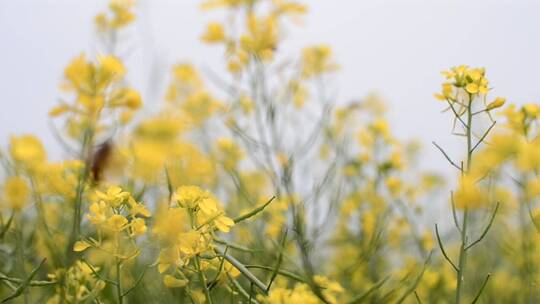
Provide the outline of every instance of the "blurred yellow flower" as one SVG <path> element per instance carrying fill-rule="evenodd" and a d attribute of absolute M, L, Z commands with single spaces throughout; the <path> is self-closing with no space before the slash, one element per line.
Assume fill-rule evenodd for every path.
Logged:
<path fill-rule="evenodd" d="M 8 202 L 8 206 L 15 211 L 19 211 L 25 206 L 28 201 L 30 193 L 30 189 L 28 185 L 25 180 L 17 176 L 13 176 L 8 178 L 5 183 L 4 188 L 4 199 Z"/>

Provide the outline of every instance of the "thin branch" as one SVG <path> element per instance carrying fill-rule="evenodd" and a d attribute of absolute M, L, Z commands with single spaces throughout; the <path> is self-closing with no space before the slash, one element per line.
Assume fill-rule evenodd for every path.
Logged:
<path fill-rule="evenodd" d="M 424 263 L 421 271 L 417 278 L 416 277 L 415 281 L 398 300 L 396 303 L 403 303 L 409 295 L 411 293 L 415 291 L 423 276 L 431 259 L 433 251 L 432 250 Z"/>
<path fill-rule="evenodd" d="M 233 219 L 233 220 L 235 224 L 241 222 L 254 216 L 265 209 L 275 198 L 275 196 L 274 195 L 271 199 L 261 206 L 260 206 L 249 212 Z"/>
<path fill-rule="evenodd" d="M 1 231 L 0 232 L 0 239 L 3 239 L 4 236 L 9 229 L 13 221 L 15 212 L 13 210 L 6 224 L 3 226 Z"/>
<path fill-rule="evenodd" d="M 84 259 L 81 259 L 81 261 L 85 263 L 90 269 L 95 276 L 99 279 L 103 281 L 113 285 L 116 286 L 117 284 L 117 282 L 106 278 L 101 276 L 96 270 L 93 266 Z"/>
<path fill-rule="evenodd" d="M 414 290 L 415 299 L 416 299 L 418 304 L 422 304 L 422 302 L 417 292 L 415 291 Z"/>
<path fill-rule="evenodd" d="M 467 124 L 463 121 L 461 117 L 457 112 L 450 101 L 448 99 L 446 100 L 455 116 L 457 120 L 458 119 L 466 129 L 469 128 Z"/>
<path fill-rule="evenodd" d="M 349 304 L 357 304 L 362 302 L 363 301 L 371 294 L 375 291 L 377 290 L 388 281 L 390 277 L 389 276 L 385 278 L 376 283 L 365 292 L 362 294 L 353 298 L 352 300 L 347 303 Z"/>
<path fill-rule="evenodd" d="M 461 232 L 461 228 L 459 224 L 459 222 L 456 211 L 454 199 L 453 194 L 453 192 L 451 192 L 451 200 L 452 212 L 454 223 L 459 232 Z"/>
<path fill-rule="evenodd" d="M 232 277 L 229 273 L 226 273 L 226 274 L 229 279 L 229 280 L 238 291 L 240 295 L 242 295 L 246 300 L 250 300 L 250 303 L 254 303 L 257 304 L 258 302 L 254 299 L 250 299 L 249 295 L 238 282 L 237 280 Z"/>
<path fill-rule="evenodd" d="M 459 271 L 458 267 L 454 264 L 448 256 L 445 250 L 444 249 L 439 233 L 437 224 L 435 224 L 435 230 L 438 243 L 442 253 L 445 258 L 450 264 L 454 269 L 456 272 L 460 272 Z"/>
<path fill-rule="evenodd" d="M 500 205 L 500 202 L 497 202 L 495 209 L 492 215 L 488 224 L 483 232 L 479 238 L 475 241 L 469 245 L 465 247 L 465 251 L 469 249 L 480 242 L 487 234 L 494 221 L 496 215 Z"/>
<path fill-rule="evenodd" d="M 530 204 L 525 204 L 527 205 L 528 213 L 533 224 L 538 233 L 540 233 L 540 226 L 535 219 L 531 209 Z"/>
<path fill-rule="evenodd" d="M 456 168 L 461 171 L 463 171 L 461 167 L 459 166 L 453 161 L 451 159 L 447 154 L 436 142 L 432 141 L 432 142 L 441 152 L 449 162 L 450 164 Z"/>
<path fill-rule="evenodd" d="M 11 295 L 6 298 L 2 299 L 2 303 L 5 303 L 14 299 L 21 295 L 24 291 L 30 284 L 33 278 L 37 273 L 40 268 L 42 267 L 46 260 L 45 258 L 44 258 L 37 267 L 33 269 L 31 273 L 28 276 Z"/>
<path fill-rule="evenodd" d="M 122 294 L 122 297 L 124 297 L 126 296 L 136 288 L 142 280 L 148 268 L 146 265 L 144 269 L 135 282 L 132 287 L 131 287 Z"/>
<path fill-rule="evenodd" d="M 278 270 L 278 274 L 283 276 L 297 281 L 303 283 L 307 283 L 307 279 L 304 278 L 300 275 L 290 271 L 286 270 L 280 270 L 282 269 Z M 254 269 L 258 269 L 270 271 L 274 271 L 274 268 L 269 266 L 248 264 L 244 266 L 249 269 L 253 268 Z"/>
<path fill-rule="evenodd" d="M 223 257 L 228 261 L 244 275 L 247 279 L 253 283 L 265 294 L 267 294 L 267 289 L 266 291 L 267 286 L 260 281 L 252 272 L 250 272 L 246 266 L 237 260 L 233 257 L 227 254 L 221 249 L 217 247 L 215 249 L 217 253 Z"/>
<path fill-rule="evenodd" d="M 274 281 L 277 276 L 283 260 L 283 254 L 284 252 L 285 244 L 287 237 L 287 230 L 285 229 L 283 233 L 282 238 L 280 244 L 280 249 L 277 263 L 273 272 L 269 283 L 267 287 L 267 292 L 269 292 L 272 285 Z"/>
<path fill-rule="evenodd" d="M 481 287 L 474 299 L 471 303 L 472 304 L 476 304 L 479 299 L 484 289 L 488 282 L 491 275 L 492 274 L 488 274 Z"/>
<path fill-rule="evenodd" d="M 480 145 L 489 133 L 494 126 L 495 126 L 496 122 L 497 121 L 493 121 L 493 122 L 490 126 L 486 131 L 475 145 L 470 152 L 474 152 L 476 148 Z"/>

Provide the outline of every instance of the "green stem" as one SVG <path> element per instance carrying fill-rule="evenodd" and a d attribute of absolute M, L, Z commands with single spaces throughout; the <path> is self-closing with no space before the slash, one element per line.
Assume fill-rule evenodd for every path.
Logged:
<path fill-rule="evenodd" d="M 463 212 L 463 220 L 461 234 L 461 243 L 459 257 L 457 276 L 456 301 L 456 304 L 460 304 L 464 287 L 464 276 L 466 268 L 467 260 L 467 230 L 469 214 L 468 213 L 467 206 Z M 467 124 L 465 127 L 466 131 L 467 145 L 467 168 L 466 172 L 470 172 L 469 171 L 471 167 L 472 155 L 472 118 L 473 116 L 471 111 L 472 109 L 472 105 L 473 97 L 469 93 L 469 102 L 467 108 Z"/>
<path fill-rule="evenodd" d="M 122 288 L 121 273 L 120 269 L 121 264 L 118 257 L 116 257 L 116 266 L 117 280 L 116 289 L 117 293 L 118 303 L 121 304 L 123 303 L 123 297 Z"/>
<path fill-rule="evenodd" d="M 194 258 L 196 269 L 197 270 L 200 283 L 201 284 L 204 291 L 205 296 L 207 304 L 213 304 L 212 300 L 208 286 L 207 286 L 205 277 L 200 265 L 200 261 L 199 254 L 196 254 Z M 194 211 L 189 210 L 189 213 L 191 225 L 192 229 L 195 229 L 195 216 L 193 212 Z"/>
<path fill-rule="evenodd" d="M 210 304 L 212 304 L 212 299 L 210 293 L 210 292 L 207 286 L 205 277 L 201 269 L 200 264 L 200 260 L 198 255 L 195 256 L 195 261 L 196 267 L 198 274 L 200 282 L 202 285 L 207 303 Z"/>
<path fill-rule="evenodd" d="M 522 295 L 523 299 L 523 303 L 532 303 L 531 294 L 531 284 L 533 275 L 535 270 L 532 257 L 531 259 L 531 239 L 527 223 L 527 212 L 525 208 L 529 208 L 528 206 L 529 202 L 523 188 L 521 188 L 521 193 L 519 201 L 521 202 L 519 209 L 519 215 L 521 235 L 521 243 L 522 257 L 523 261 L 520 267 L 520 278 L 523 290 Z M 524 185 L 528 183 L 526 175 L 524 173 L 519 182 Z"/>
<path fill-rule="evenodd" d="M 85 164 L 83 171 L 79 175 L 77 184 L 75 201 L 74 202 L 73 225 L 67 248 L 67 257 L 73 257 L 73 245 L 78 238 L 80 234 L 82 213 L 82 200 L 84 192 L 85 185 L 88 178 L 90 174 L 91 164 L 89 163 L 90 159 L 92 145 L 93 139 L 93 132 L 90 128 L 84 132 L 83 141 L 81 151 L 81 159 Z"/>

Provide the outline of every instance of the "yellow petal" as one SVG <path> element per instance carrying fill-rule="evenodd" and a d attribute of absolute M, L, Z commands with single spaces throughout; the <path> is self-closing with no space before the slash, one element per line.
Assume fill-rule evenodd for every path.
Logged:
<path fill-rule="evenodd" d="M 183 287 L 187 285 L 188 281 L 183 279 L 178 279 L 170 275 L 165 275 L 163 281 L 166 287 L 171 288 L 176 288 Z"/>
<path fill-rule="evenodd" d="M 495 100 L 487 105 L 486 110 L 489 110 L 487 111 L 501 107 L 505 104 L 506 100 L 505 98 L 497 97 Z"/>
<path fill-rule="evenodd" d="M 469 83 L 466 87 L 467 88 L 465 88 L 468 93 L 475 94 L 479 92 L 479 88 L 477 84 L 473 83 Z"/>
<path fill-rule="evenodd" d="M 77 241 L 74 245 L 73 247 L 73 251 L 77 252 L 81 252 L 92 246 L 90 244 L 84 241 Z"/>

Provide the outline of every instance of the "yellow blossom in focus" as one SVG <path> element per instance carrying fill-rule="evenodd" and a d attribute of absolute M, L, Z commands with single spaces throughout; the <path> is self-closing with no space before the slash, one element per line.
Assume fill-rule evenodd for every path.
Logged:
<path fill-rule="evenodd" d="M 506 99 L 501 97 L 497 97 L 496 99 L 487 105 L 486 110 L 490 111 L 491 110 L 502 107 L 505 104 L 506 100 Z"/>
<path fill-rule="evenodd" d="M 104 193 L 100 191 L 96 191 L 96 196 L 101 200 L 105 202 L 114 208 L 118 207 L 118 206 L 126 201 L 129 197 L 130 196 L 128 192 L 123 191 L 120 187 L 116 186 L 112 186 L 110 187 L 109 187 L 105 193 Z"/>
<path fill-rule="evenodd" d="M 131 232 L 133 236 L 137 236 L 145 234 L 147 230 L 147 227 L 144 220 L 140 218 L 136 218 L 130 223 L 131 227 Z"/>
<path fill-rule="evenodd" d="M 111 213 L 110 208 L 104 201 L 99 201 L 101 202 L 95 202 L 91 204 L 89 208 L 90 214 L 86 214 L 89 221 L 93 224 L 98 226 L 104 224 L 107 220 L 107 219 L 110 214 Z"/>
<path fill-rule="evenodd" d="M 108 228 L 112 230 L 117 232 L 121 231 L 125 228 L 128 221 L 124 216 L 117 214 L 113 214 L 107 221 Z"/>
<path fill-rule="evenodd" d="M 194 208 L 198 207 L 200 203 L 209 198 L 209 193 L 196 186 L 182 186 L 178 188 L 173 196 L 173 200 L 177 202 L 181 206 L 185 208 Z"/>
<path fill-rule="evenodd" d="M 218 230 L 225 233 L 229 232 L 232 226 L 233 227 L 234 226 L 234 222 L 231 218 L 224 216 L 219 216 L 214 220 L 214 224 Z"/>

